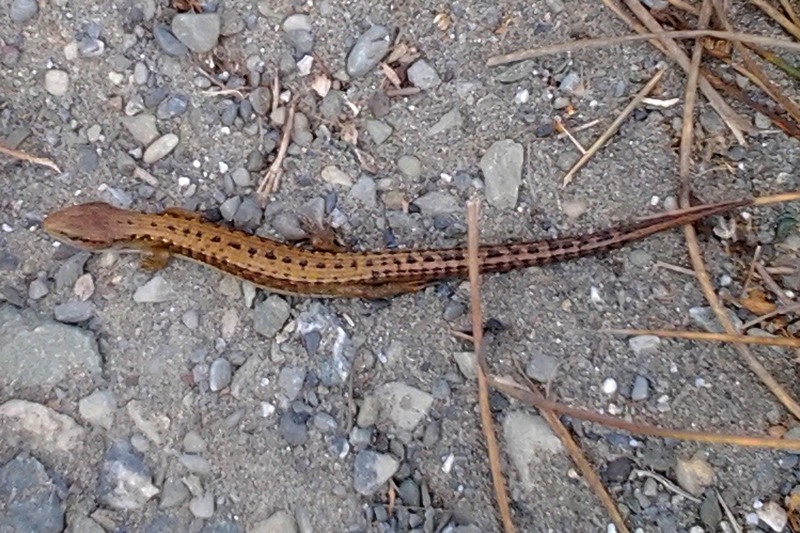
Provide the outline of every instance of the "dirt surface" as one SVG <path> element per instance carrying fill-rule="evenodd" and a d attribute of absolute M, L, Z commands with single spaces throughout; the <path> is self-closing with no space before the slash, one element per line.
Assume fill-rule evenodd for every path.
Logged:
<path fill-rule="evenodd" d="M 270 296 L 194 263 L 172 261 L 154 287 L 132 254 L 96 254 L 81 262 L 41 231 L 40 222 L 53 209 L 97 199 L 152 213 L 178 204 L 280 239 L 297 232 L 297 211 L 319 209 L 356 248 L 457 244 L 465 241 L 464 206 L 487 191 L 481 160 L 497 141 L 517 142 L 524 152 L 521 185 L 497 184 L 504 200 L 483 202 L 480 231 L 485 242 L 550 237 L 596 229 L 660 211 L 676 190 L 680 104 L 663 109 L 642 106 L 564 191 L 560 179 L 579 154 L 568 139 L 538 135 L 559 115 L 573 128 L 598 118 L 600 125 L 575 135 L 587 147 L 663 64 L 664 57 L 646 43 L 548 57 L 509 67 L 485 67 L 490 55 L 574 39 L 627 33 L 627 29 L 598 2 L 484 2 L 461 0 L 441 10 L 422 2 L 209 2 L 204 11 L 221 16 L 222 32 L 211 53 L 178 53 L 182 44 L 156 42 L 154 28 L 176 30 L 169 1 L 46 1 L 26 20 L 30 2 L 4 0 L 0 12 L 0 138 L 9 146 L 54 160 L 61 172 L 2 157 L 0 273 L 4 294 L 2 375 L 0 401 L 32 401 L 2 429 L 0 489 L 12 493 L 12 459 L 45 465 L 38 488 L 55 511 L 50 525 L 24 526 L 10 499 L 0 505 L 8 531 L 262 531 L 499 531 L 472 375 L 454 357 L 471 348 L 449 333 L 470 323 L 466 289 L 454 282 L 381 303 L 352 300 L 324 301 Z M 688 309 L 706 305 L 692 276 L 655 266 L 657 261 L 688 267 L 681 232 L 671 231 L 609 255 L 484 279 L 484 314 L 505 326 L 493 335 L 487 358 L 498 373 L 559 363 L 548 383 L 552 396 L 566 403 L 663 426 L 755 434 L 795 423 L 728 347 L 687 341 L 635 342 L 596 333 L 602 327 L 698 328 Z M 637 437 L 565 418 L 633 528 L 643 531 L 717 531 L 721 519 L 717 491 L 747 530 L 772 531 L 763 509 L 780 513 L 800 474 L 796 455 Z M 606 531 L 610 519 L 558 443 L 527 407 L 494 393 L 492 401 L 516 523 L 520 531 Z M 705 202 L 798 189 L 798 144 L 781 133 L 764 133 L 742 148 L 702 100 L 692 187 Z M 752 210 L 750 229 L 737 212 L 739 242 L 731 247 L 708 230 L 700 240 L 716 288 L 738 296 L 756 243 L 762 243 L 765 263 L 796 261 L 797 226 L 775 236 L 780 224 L 798 215 L 797 204 Z M 359 37 L 376 24 L 417 51 L 439 79 L 415 81 L 424 91 L 379 102 L 383 73 L 375 65 L 359 77 L 346 75 L 347 56 Z M 276 156 L 281 112 L 250 105 L 254 84 L 271 88 L 277 69 L 285 95 L 296 97 L 300 114 L 279 189 L 263 213 L 254 207 L 254 188 Z M 696 502 L 630 470 L 653 471 L 688 488 L 677 464 L 695 457 L 714 477 L 697 491 Z M 66 426 L 31 437 L 19 426 L 35 403 L 68 417 L 78 436 L 61 447 L 55 442 Z M 327 335 L 341 334 L 354 365 L 344 383 L 326 382 L 322 365 L 330 356 Z M 754 349 L 766 366 L 791 393 L 799 393 L 789 350 Z M 682 98 L 684 75 L 671 66 L 653 97 Z M 777 34 L 752 8 L 737 8 L 730 17 L 753 31 Z M 179 137 L 176 149 L 151 163 L 145 148 L 154 141 L 155 134 Z M 320 350 L 311 349 L 302 324 L 324 323 Z M 347 137 L 353 133 L 376 168 L 362 167 Z M 317 76 L 334 82 L 324 101 L 311 87 Z M 311 74 L 300 76 L 302 66 L 309 34 L 313 37 Z M 797 290 L 797 277 L 777 278 L 787 290 Z M 389 399 L 398 389 L 406 395 L 395 412 Z M 389 126 L 392 134 L 378 144 L 372 134 Z M 745 322 L 755 316 L 731 307 Z"/>

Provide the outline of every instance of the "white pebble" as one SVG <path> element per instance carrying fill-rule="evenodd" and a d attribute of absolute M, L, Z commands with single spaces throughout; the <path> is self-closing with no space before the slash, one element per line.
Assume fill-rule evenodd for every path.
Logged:
<path fill-rule="evenodd" d="M 189 178 L 185 176 L 182 176 L 178 178 L 178 183 L 179 187 L 184 187 L 188 186 L 191 182 Z"/>
<path fill-rule="evenodd" d="M 514 103 L 518 105 L 524 104 L 528 102 L 530 98 L 530 92 L 526 89 L 520 89 L 515 95 L 514 99 Z"/>
<path fill-rule="evenodd" d="M 218 164 L 219 170 L 222 174 L 226 173 L 228 171 L 229 167 L 230 166 L 226 163 L 222 161 L 221 160 Z"/>
<path fill-rule="evenodd" d="M 602 385 L 602 393 L 609 395 L 613 394 L 617 391 L 618 385 L 615 379 L 611 378 L 607 378 Z"/>

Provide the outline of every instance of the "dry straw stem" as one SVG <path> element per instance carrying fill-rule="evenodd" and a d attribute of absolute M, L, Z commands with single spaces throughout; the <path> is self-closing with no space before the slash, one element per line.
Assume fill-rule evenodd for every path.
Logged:
<path fill-rule="evenodd" d="M 282 165 L 291 139 L 296 103 L 293 102 L 289 105 L 278 153 L 275 159 L 262 179 L 256 192 L 262 206 L 267 203 L 269 195 L 277 191 L 282 173 Z"/>
<path fill-rule="evenodd" d="M 700 77 L 698 81 L 699 85 L 709 102 L 730 130 L 740 145 L 745 145 L 744 131 L 754 131 L 751 123 L 732 109 L 706 78 Z M 624 0 L 626 5 L 647 28 L 650 32 L 659 32 L 664 30 L 659 23 L 641 3 L 640 0 Z M 690 60 L 679 46 L 672 39 L 662 38 L 658 40 L 667 51 L 667 55 L 681 66 L 688 75 L 691 71 Z M 612 0 L 603 0 L 607 6 L 616 3 Z M 696 46 L 702 46 L 701 41 L 697 41 Z M 698 25 L 701 29 L 704 25 Z"/>
<path fill-rule="evenodd" d="M 480 413 L 481 422 L 486 442 L 489 459 L 492 480 L 503 527 L 504 533 L 513 533 L 515 529 L 512 519 L 503 475 L 499 449 L 496 438 L 489 400 L 489 393 L 485 369 L 485 364 L 481 364 L 483 360 L 483 325 L 480 295 L 480 280 L 478 256 L 479 242 L 478 217 L 479 203 L 473 200 L 468 203 L 468 261 L 472 326 L 472 335 L 476 360 Z"/>
<path fill-rule="evenodd" d="M 629 531 L 613 499 L 607 491 L 600 478 L 594 470 L 580 447 L 573 438 L 571 433 L 561 421 L 554 410 L 540 409 L 542 415 L 562 442 L 586 481 L 601 501 L 617 529 L 621 533 L 628 533 Z M 514 359 L 518 372 L 525 380 L 529 391 L 537 398 L 544 399 L 545 397 L 525 375 L 520 367 L 517 359 Z M 549 395 L 549 382 L 544 394 Z"/>
<path fill-rule="evenodd" d="M 685 103 L 680 151 L 680 165 L 679 174 L 682 191 L 680 197 L 681 205 L 686 208 L 690 206 L 690 160 L 693 131 L 693 119 L 700 59 L 702 54 L 702 42 L 697 42 L 686 87 Z M 725 309 L 717 297 L 709 275 L 705 267 L 694 227 L 690 224 L 684 227 L 685 240 L 695 275 L 709 304 L 726 332 L 735 336 L 738 332 L 729 319 Z M 733 346 L 748 366 L 761 381 L 796 418 L 800 419 L 800 406 L 761 364 L 744 344 L 734 342 Z M 701 19 L 704 14 L 710 16 L 711 0 L 705 0 L 701 9 Z M 708 17 L 705 17 L 705 24 L 700 20 L 700 26 L 707 24 Z M 761 205 L 756 200 L 755 205 Z"/>
<path fill-rule="evenodd" d="M 572 167 L 563 178 L 562 189 L 566 187 L 573 179 L 577 173 L 602 147 L 616 132 L 622 124 L 641 102 L 653 89 L 663 76 L 666 70 L 661 68 L 637 94 L 634 98 L 623 110 L 612 123 L 580 158 Z"/>
<path fill-rule="evenodd" d="M 800 18 L 797 14 L 792 5 L 791 0 L 779 0 L 781 5 L 786 12 L 789 18 L 795 26 L 800 27 Z"/>
<path fill-rule="evenodd" d="M 745 447 L 751 447 L 789 451 L 800 452 L 800 439 L 786 439 L 770 437 L 750 436 L 689 430 L 663 428 L 646 424 L 635 423 L 611 416 L 566 405 L 550 400 L 538 397 L 529 390 L 508 377 L 489 375 L 487 379 L 490 386 L 507 395 L 540 409 L 546 409 L 573 418 L 591 422 L 625 431 L 633 435 L 644 435 L 712 444 L 724 444 Z"/>
<path fill-rule="evenodd" d="M 726 342 L 738 342 L 748 344 L 754 344 L 787 347 L 796 347 L 800 348 L 800 339 L 792 337 L 763 337 L 757 336 L 735 335 L 720 333 L 669 330 L 661 329 L 647 330 L 649 329 L 604 329 L 599 331 L 615 335 L 633 336 L 634 335 L 652 335 L 660 337 L 665 337 L 695 340 Z"/>
<path fill-rule="evenodd" d="M 564 53 L 601 48 L 648 40 L 663 39 L 698 39 L 709 37 L 737 42 L 742 42 L 795 51 L 800 51 L 800 43 L 754 34 L 715 30 L 697 30 L 689 30 L 644 32 L 638 34 L 587 39 L 539 47 L 491 57 L 487 60 L 487 66 L 493 67 L 524 60 Z"/>
<path fill-rule="evenodd" d="M 733 41 L 733 45 L 734 49 L 739 55 L 748 74 L 748 78 L 757 80 L 757 84 L 775 101 L 782 106 L 795 121 L 800 121 L 800 107 L 788 97 L 784 95 L 778 87 L 772 83 L 764 72 L 755 61 L 750 51 L 740 42 Z M 718 19 L 726 31 L 732 31 L 732 27 L 722 6 L 719 0 L 714 0 L 714 8 Z"/>
<path fill-rule="evenodd" d="M 19 160 L 46 167 L 51 169 L 58 173 L 61 173 L 59 167 L 50 159 L 32 156 L 20 150 L 10 148 L 0 144 L 0 153 L 1 153 L 14 159 Z"/>
<path fill-rule="evenodd" d="M 796 39 L 800 40 L 800 28 L 793 23 L 770 4 L 764 0 L 750 0 L 750 3 L 754 5 L 760 9 L 779 24 L 790 34 Z"/>

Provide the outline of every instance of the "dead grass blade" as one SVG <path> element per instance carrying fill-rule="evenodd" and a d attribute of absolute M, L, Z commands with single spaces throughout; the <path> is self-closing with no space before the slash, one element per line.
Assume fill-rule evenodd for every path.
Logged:
<path fill-rule="evenodd" d="M 800 27 L 800 18 L 797 14 L 790 0 L 778 0 L 789 18 L 796 27 Z"/>
<path fill-rule="evenodd" d="M 660 69 L 637 94 L 634 98 L 623 110 L 611 124 L 579 159 L 572 167 L 563 178 L 562 189 L 564 189 L 573 179 L 577 173 L 602 147 L 616 132 L 621 125 L 642 101 L 653 89 L 663 76 L 666 69 Z"/>
<path fill-rule="evenodd" d="M 800 339 L 792 337 L 767 337 L 740 335 L 723 333 L 700 332 L 690 331 L 682 331 L 659 329 L 650 330 L 646 329 L 604 329 L 599 332 L 615 335 L 631 336 L 642 335 L 653 335 L 658 337 L 708 341 L 727 342 L 737 342 L 747 344 L 753 344 L 775 346 L 800 348 Z"/>
<path fill-rule="evenodd" d="M 719 445 L 727 445 L 781 450 L 788 451 L 800 451 L 800 439 L 787 439 L 771 437 L 750 436 L 690 430 L 663 428 L 646 424 L 630 422 L 616 417 L 565 405 L 554 401 L 538 397 L 529 390 L 508 377 L 489 375 L 487 379 L 490 386 L 507 395 L 529 404 L 539 409 L 547 409 L 573 418 L 596 423 L 607 427 L 611 427 L 625 431 L 633 435 L 643 435 Z"/>
<path fill-rule="evenodd" d="M 765 0 L 749 0 L 752 5 L 754 5 L 760 9 L 767 15 L 783 27 L 786 32 L 790 34 L 796 39 L 800 40 L 800 29 L 791 21 Z"/>
<path fill-rule="evenodd" d="M 554 411 L 542 408 L 539 410 L 543 416 L 565 447 L 586 481 L 598 497 L 608 512 L 617 529 L 621 533 L 628 533 L 629 531 L 616 504 L 580 447 L 575 441 L 570 432 Z M 528 390 L 539 399 L 546 398 L 525 375 L 519 365 L 519 361 L 515 357 L 514 361 L 520 375 L 525 379 Z M 549 395 L 549 390 L 544 393 Z"/>
<path fill-rule="evenodd" d="M 697 83 L 709 102 L 732 133 L 740 145 L 745 145 L 744 132 L 755 131 L 751 123 L 732 109 L 705 77 L 699 77 Z M 669 57 L 683 68 L 689 77 L 692 71 L 690 60 L 674 40 L 661 37 L 658 41 Z M 624 0 L 625 3 L 647 29 L 652 32 L 664 31 L 660 24 L 638 0 Z M 619 16 L 621 12 L 617 7 L 614 0 L 602 0 L 608 6 L 615 5 L 615 13 Z M 702 46 L 702 41 L 697 41 L 695 46 Z"/>
<path fill-rule="evenodd" d="M 479 242 L 478 219 L 479 203 L 471 200 L 468 204 L 468 259 L 473 343 L 475 352 L 481 422 L 486 442 L 492 479 L 497 503 L 505 533 L 513 533 L 515 529 L 511 515 L 499 451 L 489 401 L 489 393 L 483 360 L 483 324 L 480 295 L 480 280 L 478 256 Z"/>
<path fill-rule="evenodd" d="M 262 206 L 266 205 L 269 199 L 269 195 L 277 191 L 283 170 L 282 165 L 291 139 L 296 102 L 292 101 L 289 105 L 286 119 L 284 124 L 280 146 L 276 157 L 263 177 L 257 189 L 256 194 Z"/>
<path fill-rule="evenodd" d="M 703 52 L 702 43 L 698 41 L 695 47 L 686 88 L 683 128 L 681 133 L 679 178 L 681 187 L 680 204 L 684 207 L 690 207 L 690 162 L 693 133 L 694 113 L 700 60 Z M 690 258 L 696 277 L 706 299 L 726 332 L 735 336 L 738 332 L 731 322 L 716 294 L 709 275 L 705 267 L 694 226 L 690 224 L 684 227 L 685 238 Z M 744 344 L 734 342 L 733 346 L 751 370 L 772 393 L 795 417 L 800 418 L 800 406 L 761 364 Z M 699 27 L 707 26 L 712 6 L 710 0 L 704 0 Z M 625 0 L 631 4 L 632 0 Z"/>
<path fill-rule="evenodd" d="M 615 36 L 580 40 L 557 44 L 538 47 L 490 57 L 487 61 L 487 66 L 492 67 L 545 56 L 620 45 L 648 40 L 667 39 L 701 39 L 707 37 L 754 44 L 793 51 L 800 51 L 800 43 L 754 34 L 714 30 L 698 30 L 659 31 L 649 32 L 645 31 L 633 35 Z"/>
<path fill-rule="evenodd" d="M 0 153 L 12 158 L 12 159 L 19 160 L 49 168 L 60 174 L 62 172 L 57 165 L 50 159 L 33 156 L 20 150 L 10 148 L 0 144 Z"/>

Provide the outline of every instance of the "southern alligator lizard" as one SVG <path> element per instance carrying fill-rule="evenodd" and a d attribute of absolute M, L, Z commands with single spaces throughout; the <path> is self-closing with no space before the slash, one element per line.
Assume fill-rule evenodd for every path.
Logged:
<path fill-rule="evenodd" d="M 466 277 L 468 273 L 467 247 L 443 249 L 401 249 L 361 252 L 316 250 L 299 247 L 221 226 L 204 219 L 199 213 L 169 207 L 161 214 L 149 214 L 117 208 L 105 203 L 93 202 L 66 208 L 48 215 L 43 224 L 45 231 L 55 238 L 83 249 L 95 251 L 110 249 L 134 250 L 145 253 L 143 267 L 156 270 L 165 266 L 170 256 L 174 255 L 200 262 L 277 293 L 323 297 L 349 297 L 382 298 L 415 291 L 441 280 Z M 660 215 L 624 226 L 588 234 L 555 239 L 506 244 L 484 245 L 479 248 L 479 264 L 481 273 L 506 272 L 608 251 L 659 232 L 751 204 L 751 199 L 698 206 L 678 212 Z"/>

